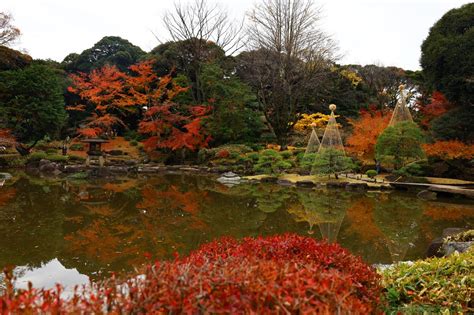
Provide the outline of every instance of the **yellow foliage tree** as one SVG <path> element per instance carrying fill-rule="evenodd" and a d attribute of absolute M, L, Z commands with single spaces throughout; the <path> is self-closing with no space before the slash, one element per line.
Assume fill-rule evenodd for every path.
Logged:
<path fill-rule="evenodd" d="M 319 113 L 309 114 L 301 114 L 300 116 L 301 118 L 296 122 L 294 126 L 294 130 L 298 132 L 304 133 L 310 130 L 314 127 L 314 128 L 319 129 L 324 128 L 329 120 L 330 116 L 331 115 L 327 115 L 317 112 Z"/>

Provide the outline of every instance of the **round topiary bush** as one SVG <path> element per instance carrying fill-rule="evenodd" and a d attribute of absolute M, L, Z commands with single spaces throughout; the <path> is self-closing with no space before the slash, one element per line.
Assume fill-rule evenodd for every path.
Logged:
<path fill-rule="evenodd" d="M 177 258 L 173 261 L 160 262 L 147 266 L 142 275 L 133 277 L 124 283 L 113 279 L 94 285 L 92 300 L 90 292 L 58 303 L 56 293 L 50 292 L 45 295 L 52 305 L 44 305 L 44 291 L 30 290 L 7 294 L 0 296 L 0 309 L 8 311 L 26 310 L 36 311 L 86 313 L 104 310 L 114 313 L 199 313 L 272 313 L 367 314 L 377 312 L 380 297 L 382 290 L 379 284 L 379 277 L 373 269 L 338 245 L 319 242 L 312 238 L 290 234 L 286 235 L 254 238 L 245 238 L 239 241 L 231 238 L 223 238 L 203 246 L 185 258 Z M 18 309 L 8 309 L 13 306 Z"/>
<path fill-rule="evenodd" d="M 375 170 L 368 170 L 367 169 L 366 174 L 369 178 L 373 178 L 377 175 L 377 171 Z"/>

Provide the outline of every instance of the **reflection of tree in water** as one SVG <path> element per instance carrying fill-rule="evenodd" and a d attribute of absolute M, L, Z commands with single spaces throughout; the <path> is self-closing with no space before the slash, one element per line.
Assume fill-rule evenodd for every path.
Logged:
<path fill-rule="evenodd" d="M 394 193 L 389 194 L 382 194 L 378 196 L 374 211 L 374 218 L 375 222 L 387 239 L 387 246 L 394 262 L 403 260 L 411 243 L 414 243 L 419 234 L 419 221 L 422 215 L 422 201 L 412 197 Z"/>
<path fill-rule="evenodd" d="M 327 190 L 323 191 L 298 191 L 298 198 L 302 206 L 294 205 L 287 210 L 293 214 L 298 222 L 305 221 L 309 223 L 310 227 L 309 233 L 312 233 L 313 225 L 318 225 L 321 235 L 330 242 L 336 242 L 341 224 L 343 220 L 349 205 L 349 194 L 345 192 L 336 190 L 332 191 Z"/>
<path fill-rule="evenodd" d="M 385 236 L 375 222 L 374 217 L 375 199 L 372 194 L 353 194 L 351 197 L 351 202 L 349 207 L 341 229 L 340 242 L 345 247 L 350 248 L 351 252 L 357 255 L 364 257 L 364 260 L 369 263 L 378 263 L 387 261 L 386 259 L 389 255 L 386 245 L 386 241 Z"/>
<path fill-rule="evenodd" d="M 59 184 L 38 179 L 32 180 L 26 176 L 19 178 L 12 186 L 0 188 L 0 192 L 3 205 L 0 205 L 0 268 L 6 265 L 28 265 L 35 268 L 57 256 L 63 245 L 62 235 L 63 231 L 64 210 L 66 206 L 61 200 L 63 192 Z"/>

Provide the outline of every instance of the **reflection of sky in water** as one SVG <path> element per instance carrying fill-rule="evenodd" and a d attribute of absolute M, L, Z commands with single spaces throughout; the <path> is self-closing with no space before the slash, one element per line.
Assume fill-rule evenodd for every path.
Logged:
<path fill-rule="evenodd" d="M 38 268 L 30 269 L 27 267 L 16 267 L 14 272 L 18 277 L 15 284 L 16 288 L 26 289 L 28 285 L 28 282 L 31 282 L 35 288 L 54 288 L 57 283 L 61 283 L 65 288 L 67 290 L 72 290 L 75 285 L 89 284 L 89 277 L 78 272 L 76 268 L 70 269 L 65 268 L 57 258 L 55 258 Z"/>

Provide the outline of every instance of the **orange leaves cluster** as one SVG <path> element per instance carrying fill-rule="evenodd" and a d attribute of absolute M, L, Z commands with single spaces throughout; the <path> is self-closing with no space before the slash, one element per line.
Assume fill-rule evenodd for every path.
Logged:
<path fill-rule="evenodd" d="M 390 114 L 380 110 L 376 110 L 375 107 L 371 107 L 367 110 L 361 110 L 359 119 L 355 120 L 353 119 L 349 119 L 349 123 L 353 126 L 353 133 L 347 140 L 347 150 L 354 155 L 364 159 L 370 160 L 374 159 L 375 153 L 375 146 L 378 137 L 387 126 L 390 120 Z"/>
<path fill-rule="evenodd" d="M 206 136 L 201 126 L 201 119 L 206 116 L 210 109 L 208 106 L 190 106 L 174 103 L 173 99 L 179 94 L 188 89 L 174 84 L 171 76 L 158 77 L 153 69 L 153 61 L 149 60 L 130 66 L 130 74 L 122 72 L 114 66 L 107 66 L 93 71 L 89 74 L 72 75 L 73 85 L 67 90 L 80 96 L 90 107 L 91 103 L 95 107 L 78 132 L 84 137 L 97 137 L 112 131 L 113 127 L 126 127 L 123 120 L 129 113 L 145 111 L 143 118 L 139 125 L 139 132 L 150 137 L 144 142 L 146 150 L 154 150 L 160 148 L 175 150 L 183 148 L 194 149 L 207 146 L 211 138 Z M 87 106 L 82 103 L 67 108 L 70 110 L 86 111 Z"/>
<path fill-rule="evenodd" d="M 144 118 L 139 125 L 139 132 L 150 137 L 144 143 L 145 148 L 150 151 L 161 148 L 167 148 L 173 150 L 184 148 L 192 150 L 203 147 L 207 147 L 211 138 L 204 133 L 201 124 L 202 120 L 211 108 L 204 106 L 194 106 L 189 109 L 186 115 L 186 109 L 175 103 L 169 103 L 162 105 L 156 105 L 150 108 L 145 114 Z"/>
<path fill-rule="evenodd" d="M 5 129 L 0 128 L 0 144 L 11 144 L 16 142 L 16 140 L 12 133 L 10 129 Z"/>
<path fill-rule="evenodd" d="M 474 158 L 474 145 L 470 144 L 466 144 L 460 141 L 456 140 L 450 140 L 448 141 L 438 141 L 434 143 L 430 144 L 426 144 L 422 145 L 423 148 L 427 156 L 439 158 L 444 160 L 461 159 L 465 159 L 469 160 Z"/>

